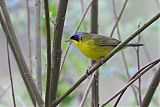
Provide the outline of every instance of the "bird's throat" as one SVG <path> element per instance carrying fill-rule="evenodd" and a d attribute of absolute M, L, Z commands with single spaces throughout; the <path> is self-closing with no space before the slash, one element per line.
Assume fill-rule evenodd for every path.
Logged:
<path fill-rule="evenodd" d="M 72 43 L 78 47 L 79 47 L 79 42 L 78 42 L 75 40 L 71 40 Z"/>

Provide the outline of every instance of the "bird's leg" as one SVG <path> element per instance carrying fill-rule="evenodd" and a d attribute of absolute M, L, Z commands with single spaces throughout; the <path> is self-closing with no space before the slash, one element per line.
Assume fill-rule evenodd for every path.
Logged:
<path fill-rule="evenodd" d="M 89 65 L 86 71 L 86 74 L 89 79 L 90 79 L 89 74 L 90 67 L 91 69 L 96 63 L 93 64 L 90 66 Z"/>
<path fill-rule="evenodd" d="M 89 69 L 87 69 L 86 72 L 87 78 L 90 79 L 89 74 L 88 70 L 89 72 Z"/>
<path fill-rule="evenodd" d="M 89 80 L 91 78 L 89 77 L 89 71 L 92 66 L 92 65 L 91 66 L 88 66 L 87 70 L 86 70 L 86 74 Z M 94 65 L 94 64 L 93 64 Z"/>
<path fill-rule="evenodd" d="M 90 77 L 89 76 L 89 72 L 90 68 L 91 68 L 97 63 L 92 64 L 90 67 L 89 65 L 86 71 L 86 74 L 89 79 Z M 103 66 L 105 63 L 103 56 L 99 61 Z"/>
<path fill-rule="evenodd" d="M 96 63 L 93 64 L 87 67 L 89 68 L 86 70 L 88 70 L 94 66 L 95 64 Z"/>

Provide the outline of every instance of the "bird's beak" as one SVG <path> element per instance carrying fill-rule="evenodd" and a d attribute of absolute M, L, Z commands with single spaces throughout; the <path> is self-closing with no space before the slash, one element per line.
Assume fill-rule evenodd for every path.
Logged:
<path fill-rule="evenodd" d="M 68 38 L 70 39 L 65 40 L 65 42 L 68 42 L 72 39 Z"/>

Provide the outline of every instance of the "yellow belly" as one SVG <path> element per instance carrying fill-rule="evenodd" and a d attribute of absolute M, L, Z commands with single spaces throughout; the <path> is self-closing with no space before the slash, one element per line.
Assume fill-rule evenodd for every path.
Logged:
<path fill-rule="evenodd" d="M 79 44 L 78 46 L 77 44 L 78 47 L 85 56 L 87 56 L 87 57 L 97 61 L 99 60 L 105 56 L 110 52 L 111 52 L 111 49 L 112 51 L 114 47 L 108 46 L 99 46 L 92 43 L 93 44 L 87 43 L 82 43 L 84 44 L 80 43 Z"/>

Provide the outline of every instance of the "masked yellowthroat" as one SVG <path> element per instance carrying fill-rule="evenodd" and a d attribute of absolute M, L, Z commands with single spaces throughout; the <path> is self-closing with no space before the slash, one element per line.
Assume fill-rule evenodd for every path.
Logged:
<path fill-rule="evenodd" d="M 104 36 L 97 34 L 88 33 L 84 32 L 78 32 L 73 35 L 67 40 L 65 41 L 68 42 L 70 41 L 78 47 L 83 54 L 89 58 L 93 59 L 93 60 L 97 61 L 104 57 L 110 52 L 119 44 L 122 42 L 118 40 L 110 37 Z M 143 46 L 143 44 L 134 44 L 130 43 L 132 44 L 127 44 L 126 46 L 136 47 L 139 46 Z"/>

